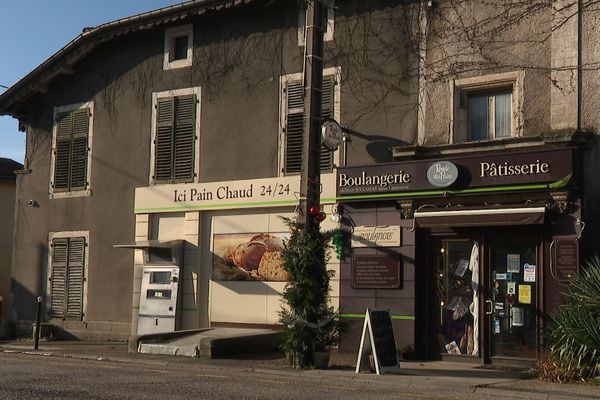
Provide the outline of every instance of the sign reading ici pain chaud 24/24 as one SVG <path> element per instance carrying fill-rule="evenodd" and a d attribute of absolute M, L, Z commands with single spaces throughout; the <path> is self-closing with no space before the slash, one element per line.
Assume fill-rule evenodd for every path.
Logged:
<path fill-rule="evenodd" d="M 568 148 L 555 149 L 479 153 L 461 157 L 455 157 L 442 160 L 418 160 L 370 166 L 339 168 L 337 178 L 337 196 L 431 190 L 450 188 L 470 188 L 509 185 L 548 183 L 559 181 L 573 174 L 573 148 Z"/>

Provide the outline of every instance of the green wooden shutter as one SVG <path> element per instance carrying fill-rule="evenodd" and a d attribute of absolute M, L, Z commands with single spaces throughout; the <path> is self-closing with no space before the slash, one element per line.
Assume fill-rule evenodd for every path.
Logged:
<path fill-rule="evenodd" d="M 81 237 L 69 238 L 68 248 L 67 290 L 65 317 L 69 319 L 76 319 L 81 320 L 83 315 L 83 297 L 84 273 L 85 238 Z"/>
<path fill-rule="evenodd" d="M 81 190 L 87 188 L 87 170 L 88 148 L 89 119 L 89 110 L 87 109 L 73 111 L 73 123 L 71 149 L 71 157 L 69 178 L 70 182 L 69 186 L 71 190 Z"/>
<path fill-rule="evenodd" d="M 323 76 L 322 87 L 322 94 L 321 98 L 322 106 L 322 111 L 321 116 L 322 120 L 330 118 L 334 118 L 334 101 L 335 79 L 333 75 Z M 323 145 L 321 145 L 321 171 L 332 171 L 333 165 L 333 152 L 328 149 Z"/>
<path fill-rule="evenodd" d="M 63 318 L 65 311 L 66 286 L 67 266 L 68 239 L 54 239 L 52 242 L 51 275 L 50 280 L 50 307 L 49 311 L 50 317 L 57 318 Z"/>
<path fill-rule="evenodd" d="M 192 182 L 194 178 L 194 170 L 195 138 L 196 134 L 195 129 L 196 113 L 195 115 L 196 105 L 196 97 L 193 95 L 189 96 L 182 96 L 175 98 L 175 116 L 174 139 L 173 147 L 174 149 L 173 174 L 173 180 L 176 182 Z"/>
<path fill-rule="evenodd" d="M 286 174 L 301 173 L 302 159 L 304 112 L 304 103 L 302 81 L 288 82 L 286 89 L 286 114 L 285 137 L 285 155 L 284 166 Z M 322 89 L 322 119 L 334 117 L 334 98 L 335 80 L 333 75 L 328 75 L 323 78 Z M 333 153 L 323 146 L 321 146 L 321 171 L 331 171 L 333 166 Z"/>
<path fill-rule="evenodd" d="M 173 143 L 174 113 L 174 98 L 159 99 L 156 106 L 157 110 L 155 145 L 155 161 L 154 180 L 157 182 L 170 182 L 172 179 L 172 163 L 174 154 Z"/>
<path fill-rule="evenodd" d="M 287 83 L 286 91 L 286 116 L 285 139 L 285 174 L 301 173 L 302 159 L 303 135 L 303 130 L 304 118 L 303 114 L 304 110 L 303 87 L 301 81 Z"/>
<path fill-rule="evenodd" d="M 53 185 L 55 191 L 69 191 L 69 175 L 70 153 L 72 131 L 73 113 L 64 113 L 58 115 L 56 133 L 56 145 L 54 157 L 54 178 Z"/>
<path fill-rule="evenodd" d="M 56 192 L 75 190 L 81 190 L 87 188 L 87 170 L 88 148 L 89 124 L 89 108 L 76 110 L 71 112 L 59 114 L 57 121 L 56 138 L 55 158 L 53 187 Z"/>

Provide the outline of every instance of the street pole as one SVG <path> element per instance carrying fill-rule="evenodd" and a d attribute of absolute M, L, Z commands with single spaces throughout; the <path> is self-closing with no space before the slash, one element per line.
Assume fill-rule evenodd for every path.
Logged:
<path fill-rule="evenodd" d="M 310 211 L 310 209 L 320 208 L 320 163 L 321 141 L 321 98 L 323 67 L 323 55 L 324 7 L 320 0 L 308 0 L 307 5 L 305 42 L 304 91 L 304 129 L 303 152 L 301 175 L 301 193 L 307 194 L 303 206 L 305 231 L 313 231 L 319 227 Z"/>
<path fill-rule="evenodd" d="M 34 335 L 34 350 L 38 350 L 39 346 L 40 333 L 41 313 L 41 308 L 43 299 L 40 295 L 39 297 L 38 295 L 37 300 L 36 322 L 36 323 Z"/>

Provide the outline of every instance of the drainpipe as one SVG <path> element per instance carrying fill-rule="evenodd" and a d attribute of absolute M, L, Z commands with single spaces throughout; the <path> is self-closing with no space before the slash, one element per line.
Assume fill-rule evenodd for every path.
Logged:
<path fill-rule="evenodd" d="M 431 0 L 421 0 L 419 7 L 419 50 L 418 83 L 417 128 L 417 144 L 422 147 L 425 143 L 426 138 L 425 125 L 427 104 L 426 95 L 426 66 L 427 44 L 428 18 L 428 11 L 432 4 Z"/>

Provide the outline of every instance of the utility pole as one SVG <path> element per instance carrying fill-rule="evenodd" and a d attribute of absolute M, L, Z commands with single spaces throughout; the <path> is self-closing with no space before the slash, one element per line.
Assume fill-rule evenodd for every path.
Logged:
<path fill-rule="evenodd" d="M 311 213 L 311 209 L 320 207 L 320 163 L 321 141 L 321 100 L 323 65 L 323 36 L 325 28 L 324 7 L 320 0 L 307 0 L 306 26 L 305 32 L 304 87 L 304 128 L 303 153 L 301 176 L 301 193 L 305 193 L 306 197 L 303 207 L 305 227 L 306 231 L 313 231 L 317 226 Z"/>

